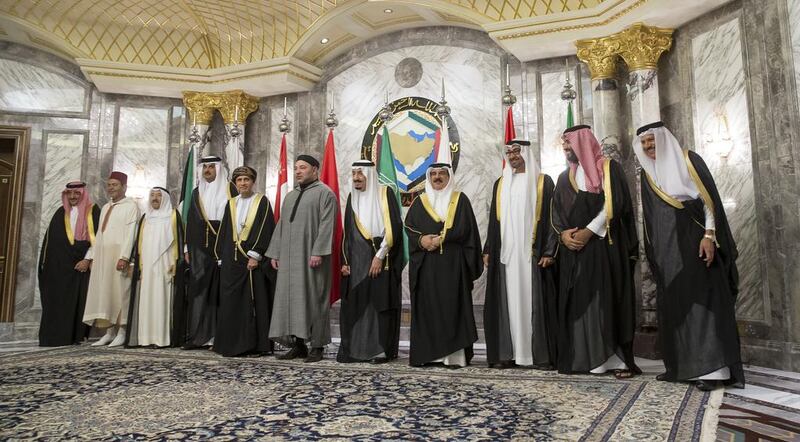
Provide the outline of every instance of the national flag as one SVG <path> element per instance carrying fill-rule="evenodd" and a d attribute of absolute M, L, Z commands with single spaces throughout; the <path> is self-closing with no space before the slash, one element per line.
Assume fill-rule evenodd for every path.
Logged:
<path fill-rule="evenodd" d="M 279 172 L 276 193 L 274 204 L 274 218 L 276 223 L 279 221 L 282 201 L 282 197 L 286 195 L 288 191 L 287 151 L 286 133 L 283 133 L 280 149 Z"/>
<path fill-rule="evenodd" d="M 574 119 L 572 103 L 571 99 L 568 103 L 567 115 L 566 120 L 566 129 L 568 129 L 574 126 Z"/>
<path fill-rule="evenodd" d="M 192 193 L 196 184 L 195 170 L 195 158 L 194 156 L 195 146 L 191 145 L 186 159 L 180 195 L 180 211 L 184 225 L 185 226 L 188 221 L 188 215 L 191 207 L 192 199 Z"/>
<path fill-rule="evenodd" d="M 340 204 L 338 177 L 336 162 L 333 130 L 332 127 L 329 131 L 325 147 L 320 177 L 320 181 L 328 186 L 334 194 L 336 199 L 336 209 L 331 256 L 332 274 L 332 280 L 331 289 L 329 297 L 331 304 L 335 303 L 340 297 L 340 257 L 343 231 Z"/>
<path fill-rule="evenodd" d="M 388 130 L 384 124 L 382 135 L 380 135 L 378 156 L 377 161 L 377 171 L 379 184 L 389 187 L 393 192 L 398 203 L 398 207 L 402 207 L 399 188 L 397 181 L 397 177 L 394 162 L 394 157 L 392 152 Z M 408 243 L 405 231 L 403 229 L 403 244 L 404 262 L 408 261 L 409 254 L 408 249 Z"/>
<path fill-rule="evenodd" d="M 510 141 L 516 139 L 516 134 L 513 117 L 513 110 L 512 106 L 508 106 L 507 115 L 505 123 L 505 135 L 504 133 L 505 144 L 508 145 Z M 505 168 L 505 155 L 503 155 L 502 168 Z"/>

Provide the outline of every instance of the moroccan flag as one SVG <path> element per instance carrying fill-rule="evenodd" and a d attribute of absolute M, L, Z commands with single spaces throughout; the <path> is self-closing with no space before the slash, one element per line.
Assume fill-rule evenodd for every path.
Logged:
<path fill-rule="evenodd" d="M 574 126 L 574 118 L 572 105 L 572 101 L 569 101 L 568 104 L 566 126 L 567 130 L 568 129 Z"/>
<path fill-rule="evenodd" d="M 328 186 L 334 193 L 336 200 L 336 209 L 331 256 L 332 274 L 332 281 L 330 295 L 329 299 L 331 304 L 335 303 L 340 297 L 340 257 L 343 231 L 340 204 L 338 179 L 335 152 L 333 129 L 330 129 L 326 142 L 320 177 L 320 181 Z"/>
<path fill-rule="evenodd" d="M 192 200 L 192 195 L 195 185 L 195 174 L 194 167 L 195 163 L 194 154 L 194 145 L 191 145 L 186 159 L 180 195 L 180 210 L 184 225 L 185 226 L 188 220 L 188 216 Z"/>
<path fill-rule="evenodd" d="M 515 129 L 513 117 L 513 110 L 512 106 L 508 106 L 507 115 L 505 125 L 505 133 L 504 137 L 506 146 L 512 140 L 516 138 L 516 134 Z M 505 155 L 503 155 L 502 168 L 505 168 Z"/>
<path fill-rule="evenodd" d="M 387 186 L 391 188 L 397 200 L 398 206 L 402 208 L 402 206 L 394 162 L 394 158 L 391 147 L 388 131 L 385 124 L 382 133 L 380 136 L 379 146 L 380 146 L 378 157 L 377 166 L 378 178 L 379 184 Z M 403 240 L 404 262 L 407 262 L 409 257 L 408 246 L 405 230 L 403 232 Z"/>
<path fill-rule="evenodd" d="M 279 220 L 282 201 L 282 196 L 285 196 L 288 191 L 288 181 L 286 143 L 286 133 L 283 133 L 280 149 L 279 172 L 276 192 L 276 196 L 274 202 L 274 217 L 276 224 Z"/>

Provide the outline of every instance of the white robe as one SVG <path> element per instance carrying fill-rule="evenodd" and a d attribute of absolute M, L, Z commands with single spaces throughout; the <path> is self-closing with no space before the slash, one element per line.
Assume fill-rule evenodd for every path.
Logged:
<path fill-rule="evenodd" d="M 131 280 L 126 272 L 116 271 L 117 260 L 123 259 L 129 261 L 135 235 L 136 225 L 139 218 L 139 209 L 137 203 L 131 198 L 126 197 L 115 203 L 109 202 L 104 205 L 99 216 L 100 222 L 94 244 L 85 257 L 93 260 L 83 320 L 84 323 L 103 328 L 113 325 L 125 325 L 127 321 Z M 107 222 L 105 232 L 102 228 L 106 215 L 112 206 L 114 207 Z"/>
<path fill-rule="evenodd" d="M 532 342 L 532 335 L 533 331 L 532 322 L 532 273 L 530 252 L 525 249 L 526 226 L 524 225 L 527 193 L 527 177 L 525 173 L 517 173 L 512 176 L 512 182 L 510 188 L 510 226 L 509 232 L 512 249 L 508 261 L 505 265 L 506 286 L 509 321 L 514 359 L 517 365 L 533 365 Z"/>
<path fill-rule="evenodd" d="M 169 272 L 174 264 L 174 260 L 171 248 L 175 240 L 165 245 L 166 241 L 157 239 L 165 238 L 164 229 L 172 229 L 171 218 L 165 221 L 151 222 L 145 221 L 142 230 L 142 246 L 139 253 L 142 266 L 138 290 L 138 315 L 136 335 L 137 339 L 137 345 L 144 346 L 150 345 L 167 346 L 171 344 L 170 339 L 172 312 L 173 275 Z"/>

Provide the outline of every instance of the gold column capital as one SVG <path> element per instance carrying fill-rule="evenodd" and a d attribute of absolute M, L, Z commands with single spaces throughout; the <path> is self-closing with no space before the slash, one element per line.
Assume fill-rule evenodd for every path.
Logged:
<path fill-rule="evenodd" d="M 184 105 L 188 111 L 189 122 L 194 122 L 196 117 L 197 123 L 204 125 L 209 125 L 212 119 L 215 108 L 215 101 L 212 93 L 189 91 L 182 91 Z"/>
<path fill-rule="evenodd" d="M 620 45 L 620 55 L 628 66 L 629 70 L 652 69 L 657 68 L 657 63 L 662 53 L 670 49 L 672 44 L 672 37 L 673 29 L 648 26 L 642 23 L 637 23 L 614 35 L 619 39 Z"/>
<path fill-rule="evenodd" d="M 235 116 L 241 125 L 250 114 L 258 109 L 259 98 L 258 98 L 245 93 L 241 90 L 232 90 L 234 91 L 223 92 L 218 94 L 219 102 L 218 108 L 226 124 L 233 124 Z"/>
<path fill-rule="evenodd" d="M 587 64 L 589 68 L 591 79 L 596 80 L 614 78 L 616 71 L 616 65 L 621 44 L 616 34 L 611 36 L 592 39 L 585 39 L 576 41 L 577 55 L 578 59 Z"/>

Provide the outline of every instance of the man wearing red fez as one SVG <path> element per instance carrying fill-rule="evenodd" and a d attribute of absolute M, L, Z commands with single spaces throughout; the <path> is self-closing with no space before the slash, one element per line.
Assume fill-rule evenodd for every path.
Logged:
<path fill-rule="evenodd" d="M 125 340 L 125 326 L 127 321 L 131 282 L 129 270 L 130 257 L 136 230 L 136 225 L 140 215 L 138 206 L 132 198 L 126 197 L 127 183 L 127 175 L 121 172 L 113 171 L 106 181 L 106 189 L 110 201 L 103 206 L 100 215 L 100 223 L 94 243 L 87 253 L 86 258 L 92 261 L 86 307 L 83 316 L 83 323 L 107 330 L 105 335 L 92 346 L 102 345 L 121 346 Z"/>

